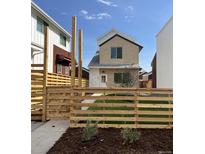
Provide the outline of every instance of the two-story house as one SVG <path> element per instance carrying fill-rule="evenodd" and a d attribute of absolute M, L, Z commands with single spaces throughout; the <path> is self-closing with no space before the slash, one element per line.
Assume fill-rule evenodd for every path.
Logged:
<path fill-rule="evenodd" d="M 56 73 L 65 75 L 69 75 L 70 71 L 69 70 L 69 66 L 71 59 L 71 52 L 70 54 L 71 46 L 71 35 L 63 28 L 53 19 L 37 5 L 33 2 L 31 2 L 31 63 L 34 64 L 43 64 L 44 48 L 44 26 L 48 24 L 48 72 L 51 73 Z"/>
<path fill-rule="evenodd" d="M 140 68 L 139 65 L 139 54 L 143 47 L 136 42 L 136 40 L 129 36 L 118 31 L 113 29 L 107 33 L 97 39 L 97 44 L 99 48 L 99 52 L 98 50 L 95 55 L 92 59 L 88 66 L 90 71 L 89 87 L 117 87 L 125 85 L 132 86 L 139 87 L 139 78 L 138 73 Z"/>

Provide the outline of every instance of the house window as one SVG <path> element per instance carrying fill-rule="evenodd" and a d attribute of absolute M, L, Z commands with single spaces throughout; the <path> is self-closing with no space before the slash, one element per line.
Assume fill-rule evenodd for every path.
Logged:
<path fill-rule="evenodd" d="M 44 31 L 44 23 L 42 19 L 38 17 L 37 18 L 37 31 L 41 32 L 42 34 Z"/>
<path fill-rule="evenodd" d="M 57 64 L 57 74 L 62 74 L 62 65 L 61 64 Z"/>
<path fill-rule="evenodd" d="M 66 47 L 66 37 L 64 35 L 60 34 L 60 44 Z"/>
<path fill-rule="evenodd" d="M 105 83 L 106 81 L 106 75 L 102 75 L 101 78 L 101 83 Z"/>
<path fill-rule="evenodd" d="M 69 76 L 69 67 L 67 66 L 65 66 L 65 75 L 68 76 Z"/>
<path fill-rule="evenodd" d="M 112 47 L 111 50 L 111 59 L 122 59 L 122 47 Z"/>
<path fill-rule="evenodd" d="M 114 73 L 114 82 L 117 83 L 124 83 L 128 82 L 128 81 L 130 78 L 130 73 Z"/>

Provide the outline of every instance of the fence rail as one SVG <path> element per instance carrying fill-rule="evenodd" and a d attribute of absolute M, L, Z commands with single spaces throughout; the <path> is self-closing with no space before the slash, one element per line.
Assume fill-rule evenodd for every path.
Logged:
<path fill-rule="evenodd" d="M 98 127 L 110 127 L 123 128 L 127 127 L 132 128 L 172 128 L 173 118 L 173 94 L 172 89 L 162 89 L 128 88 L 73 88 L 66 86 L 52 86 L 47 88 L 47 119 L 66 118 L 64 119 L 70 118 L 70 127 L 85 127 L 87 121 L 98 122 Z M 81 102 L 86 100 L 86 104 Z M 92 95 L 94 94 L 101 94 L 99 95 Z"/>

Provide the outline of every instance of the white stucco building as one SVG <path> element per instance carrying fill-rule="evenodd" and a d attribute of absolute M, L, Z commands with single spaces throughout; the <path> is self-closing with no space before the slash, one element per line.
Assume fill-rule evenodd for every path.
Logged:
<path fill-rule="evenodd" d="M 44 42 L 44 26 L 48 24 L 48 72 L 53 73 L 59 73 L 64 74 L 69 73 L 69 69 L 68 62 L 70 57 L 71 35 L 63 28 L 53 19 L 37 5 L 33 2 L 31 2 L 31 63 L 34 64 L 43 64 Z M 61 61 L 58 59 L 61 55 Z"/>
<path fill-rule="evenodd" d="M 159 88 L 173 88 L 173 17 L 171 17 L 168 21 L 163 27 L 157 35 L 156 38 L 156 46 L 157 50 L 156 57 L 156 87 Z"/>

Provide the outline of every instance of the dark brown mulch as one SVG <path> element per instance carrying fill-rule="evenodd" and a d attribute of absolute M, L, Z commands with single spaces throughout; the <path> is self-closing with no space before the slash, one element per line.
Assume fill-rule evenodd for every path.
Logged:
<path fill-rule="evenodd" d="M 103 129 L 98 129 L 98 135 L 95 137 L 90 141 L 86 142 L 82 142 L 82 129 L 80 128 L 69 128 L 48 152 L 47 154 L 171 154 L 173 150 L 173 130 L 171 129 L 138 129 L 138 130 L 141 134 L 141 136 L 139 140 L 135 143 L 131 144 L 123 144 L 123 140 L 120 133 L 120 129 L 111 128 Z"/>

